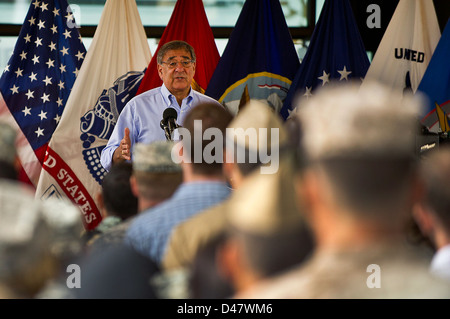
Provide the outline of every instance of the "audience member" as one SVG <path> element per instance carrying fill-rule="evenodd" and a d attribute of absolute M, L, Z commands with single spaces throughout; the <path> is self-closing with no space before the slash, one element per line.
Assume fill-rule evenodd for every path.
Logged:
<path fill-rule="evenodd" d="M 450 146 L 441 147 L 432 152 L 425 158 L 421 161 L 422 174 L 425 184 L 425 196 L 422 202 L 416 205 L 414 212 L 414 216 L 423 234 L 429 238 L 436 251 L 431 262 L 430 270 L 432 274 L 443 279 L 450 280 Z"/>
<path fill-rule="evenodd" d="M 122 242 L 122 238 L 115 236 L 111 236 L 111 229 L 115 235 L 116 227 L 130 218 L 136 215 L 138 211 L 138 202 L 137 198 L 132 192 L 130 184 L 130 180 L 132 173 L 132 164 L 124 162 L 113 166 L 110 171 L 106 174 L 103 180 L 101 190 L 97 195 L 97 202 L 103 219 L 96 228 L 88 233 L 89 239 L 87 243 L 89 246 L 99 240 L 104 243 L 118 241 Z"/>
<path fill-rule="evenodd" d="M 232 121 L 227 129 L 240 133 L 236 136 L 230 135 L 225 147 L 225 156 L 230 156 L 232 160 L 224 160 L 223 169 L 225 176 L 234 190 L 239 188 L 253 172 L 260 174 L 260 165 L 279 165 L 279 159 L 286 156 L 288 143 L 287 133 L 282 121 L 269 106 L 258 101 L 253 100 L 244 107 Z M 226 214 L 228 205 L 233 199 L 233 194 L 229 199 L 193 217 L 178 225 L 171 234 L 163 262 L 164 269 L 168 270 L 187 267 L 191 266 L 198 251 L 205 246 L 217 236 L 222 236 L 226 228 Z M 260 146 L 264 147 L 265 156 L 273 150 L 273 163 L 264 158 L 266 163 L 262 164 L 262 159 L 259 153 L 264 151 Z M 245 139 L 245 135 L 251 136 L 253 129 L 259 139 L 255 140 L 255 145 L 250 145 L 250 139 Z M 272 136 L 275 131 L 278 136 L 277 140 L 272 141 Z M 239 154 L 243 154 L 242 159 L 238 158 Z M 276 151 L 279 156 L 275 157 Z M 250 162 L 250 158 L 255 159 Z"/>
<path fill-rule="evenodd" d="M 0 182 L 0 249 L 0 292 L 1 298 L 24 299 L 36 298 L 43 289 L 60 275 L 63 268 L 67 267 L 66 263 L 71 261 L 74 256 L 81 252 L 80 234 L 83 227 L 80 212 L 72 203 L 61 200 L 50 200 L 42 202 L 34 198 L 34 191 L 28 186 L 15 181 L 4 181 Z"/>
<path fill-rule="evenodd" d="M 281 159 L 280 167 L 276 173 L 266 175 L 255 173 L 250 176 L 242 187 L 236 191 L 226 213 L 227 225 L 225 242 L 220 246 L 218 262 L 219 271 L 229 280 L 237 293 L 242 293 L 250 289 L 259 283 L 298 265 L 307 260 L 314 248 L 314 243 L 312 233 L 304 218 L 302 204 L 295 198 L 294 183 L 294 176 L 302 172 L 296 172 L 292 155 Z"/>
<path fill-rule="evenodd" d="M 174 143 L 169 141 L 159 141 L 148 144 L 137 143 L 134 150 L 135 156 L 132 164 L 126 163 L 119 163 L 115 164 L 105 178 L 103 185 L 104 192 L 107 191 L 103 201 L 107 211 L 121 211 L 123 221 L 103 233 L 92 245 L 92 249 L 102 249 L 109 245 L 123 242 L 127 229 L 136 217 L 138 211 L 142 212 L 161 203 L 172 196 L 176 189 L 182 182 L 181 166 L 172 161 L 171 153 Z"/>
<path fill-rule="evenodd" d="M 221 148 L 223 147 L 223 137 L 227 126 L 232 118 L 231 114 L 222 107 L 209 103 L 198 105 L 191 110 L 185 119 L 184 126 L 185 131 L 190 136 L 185 136 L 180 143 L 181 164 L 183 175 L 183 182 L 171 198 L 160 205 L 142 212 L 134 221 L 128 230 L 125 241 L 144 255 L 151 258 L 160 264 L 166 249 L 170 233 L 175 226 L 205 209 L 221 202 L 229 196 L 230 192 L 222 172 L 222 161 L 210 161 L 205 155 L 210 147 L 210 141 L 204 139 L 206 129 L 216 129 L 220 135 L 215 137 Z M 215 149 L 216 152 L 222 152 L 222 149 Z M 196 157 L 200 154 L 200 160 Z"/>
<path fill-rule="evenodd" d="M 74 299 L 153 299 L 157 298 L 156 292 L 152 284 L 152 279 L 159 271 L 158 266 L 150 259 L 140 254 L 130 247 L 123 244 L 117 244 L 108 246 L 85 258 L 80 261 L 81 279 L 80 287 L 72 290 L 74 290 Z"/>
<path fill-rule="evenodd" d="M 314 96 L 300 106 L 298 110 L 303 132 L 303 143 L 309 161 L 298 187 L 298 192 L 305 206 L 305 215 L 314 233 L 316 246 L 314 253 L 305 263 L 296 268 L 256 286 L 249 291 L 236 295 L 237 298 L 449 298 L 450 286 L 432 277 L 428 271 L 429 261 L 412 246 L 406 243 L 403 223 L 411 214 L 413 206 L 421 197 L 421 183 L 419 178 L 415 153 L 415 130 L 416 118 L 420 113 L 421 101 L 408 95 L 396 94 L 378 84 L 369 85 L 364 89 L 348 84 L 318 91 Z"/>
<path fill-rule="evenodd" d="M 187 272 L 189 276 L 187 282 L 183 284 L 188 286 L 185 288 L 187 291 L 186 296 L 191 299 L 220 299 L 229 298 L 235 294 L 235 291 L 233 286 L 229 279 L 221 272 L 218 266 L 219 258 L 219 252 L 225 239 L 224 232 L 218 235 L 213 237 L 198 249 Z"/>

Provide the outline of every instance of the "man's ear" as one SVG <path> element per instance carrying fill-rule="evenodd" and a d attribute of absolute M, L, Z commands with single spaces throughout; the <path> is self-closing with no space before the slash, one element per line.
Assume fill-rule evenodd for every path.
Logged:
<path fill-rule="evenodd" d="M 161 80 L 163 80 L 163 73 L 162 66 L 159 64 L 157 64 L 157 66 L 158 74 Z"/>
<path fill-rule="evenodd" d="M 228 280 L 235 285 L 236 284 L 238 267 L 240 267 L 238 250 L 236 242 L 228 239 L 219 247 L 216 253 L 216 263 L 218 270 L 218 272 L 222 275 Z"/>
<path fill-rule="evenodd" d="M 13 165 L 15 170 L 17 173 L 18 175 L 22 167 L 22 165 L 18 155 L 16 155 L 14 161 Z"/>
<path fill-rule="evenodd" d="M 432 235 L 433 229 L 433 225 L 434 223 L 432 215 L 422 203 L 419 203 L 415 204 L 412 210 L 412 215 L 423 235 L 428 236 Z"/>
<path fill-rule="evenodd" d="M 193 71 L 195 75 L 196 67 L 196 62 L 194 62 L 193 65 Z"/>
<path fill-rule="evenodd" d="M 102 192 L 100 191 L 96 193 L 96 201 L 98 205 L 98 207 L 100 211 L 103 218 L 107 217 L 107 213 L 104 202 L 104 198 Z"/>
<path fill-rule="evenodd" d="M 131 175 L 130 178 L 130 187 L 132 192 L 135 197 L 139 198 L 139 192 L 136 177 L 133 175 Z"/>
<path fill-rule="evenodd" d="M 318 200 L 317 187 L 318 189 L 317 181 L 314 175 L 311 171 L 304 171 L 302 174 L 298 174 L 295 179 L 295 189 L 297 194 L 296 199 L 297 197 L 297 205 L 302 208 L 306 217 L 310 218 L 310 216 L 312 209 L 319 199 Z"/>

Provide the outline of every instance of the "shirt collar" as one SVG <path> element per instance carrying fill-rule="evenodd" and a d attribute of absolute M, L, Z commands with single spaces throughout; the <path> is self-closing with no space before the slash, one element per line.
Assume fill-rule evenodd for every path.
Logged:
<path fill-rule="evenodd" d="M 167 106 L 177 106 L 175 105 L 177 104 L 172 102 L 175 101 L 175 97 L 173 95 L 167 88 L 164 83 L 161 86 L 161 92 L 163 99 Z M 186 104 L 188 105 L 193 101 L 194 97 L 194 91 L 191 86 L 190 90 L 189 95 L 188 95 Z"/>

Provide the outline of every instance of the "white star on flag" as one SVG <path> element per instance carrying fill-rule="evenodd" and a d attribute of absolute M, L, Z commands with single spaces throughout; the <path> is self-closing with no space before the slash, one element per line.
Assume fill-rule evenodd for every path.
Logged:
<path fill-rule="evenodd" d="M 23 112 L 25 117 L 28 115 L 31 115 L 31 108 L 29 108 L 25 106 L 24 110 L 21 111 Z"/>
<path fill-rule="evenodd" d="M 311 89 L 312 91 L 312 87 L 306 87 L 306 89 L 305 87 L 306 91 L 303 95 L 307 97 L 308 98 L 312 96 Z"/>
<path fill-rule="evenodd" d="M 44 133 L 44 129 L 38 128 L 35 132 L 37 135 L 37 137 L 42 136 L 44 136 L 43 131 Z"/>
<path fill-rule="evenodd" d="M 43 96 L 41 98 L 43 101 L 43 103 L 48 102 L 50 101 L 49 96 L 51 95 L 43 93 Z"/>
<path fill-rule="evenodd" d="M 54 119 L 56 122 L 57 123 L 61 122 L 60 121 L 61 117 L 57 114 Z"/>
<path fill-rule="evenodd" d="M 32 58 L 33 64 L 39 63 L 39 57 L 35 55 L 34 54 L 33 60 Z"/>
<path fill-rule="evenodd" d="M 49 57 L 49 61 L 45 63 L 48 65 L 48 68 L 54 67 L 54 60 L 51 60 Z"/>
<path fill-rule="evenodd" d="M 63 56 L 66 55 L 68 55 L 68 48 L 66 48 L 63 46 L 62 50 L 59 51 L 61 52 Z"/>
<path fill-rule="evenodd" d="M 39 20 L 38 27 L 39 25 L 39 31 L 41 28 L 45 28 L 44 23 L 45 25 L 45 21 L 43 21 Z"/>
<path fill-rule="evenodd" d="M 43 2 L 41 6 L 41 10 L 44 12 L 46 10 L 48 10 L 48 4 Z"/>
<path fill-rule="evenodd" d="M 37 38 L 35 42 L 37 48 L 38 47 L 41 45 L 42 45 L 42 39 L 38 38 Z"/>
<path fill-rule="evenodd" d="M 29 77 L 31 82 L 34 82 L 32 81 L 37 80 L 36 75 L 37 77 L 37 73 L 31 72 L 31 75 Z"/>
<path fill-rule="evenodd" d="M 288 118 L 289 118 L 294 114 L 295 116 L 297 109 L 298 108 L 293 108 L 295 109 L 289 109 L 288 112 Z"/>
<path fill-rule="evenodd" d="M 12 91 L 12 94 L 18 93 L 18 91 L 19 87 L 16 87 L 14 84 L 13 86 L 10 90 Z"/>
<path fill-rule="evenodd" d="M 26 95 L 28 100 L 31 98 L 34 98 L 34 91 L 31 91 L 29 88 L 28 91 L 25 95 Z"/>
<path fill-rule="evenodd" d="M 71 33 L 68 29 L 62 34 L 64 35 L 66 39 L 69 38 L 71 38 Z"/>
<path fill-rule="evenodd" d="M 41 118 L 41 122 L 43 119 L 47 119 L 47 115 L 46 117 L 47 112 L 44 112 L 42 109 L 39 115 L 37 115 Z"/>
<path fill-rule="evenodd" d="M 318 79 L 322 80 L 322 86 L 323 86 L 327 83 L 329 82 L 329 78 L 330 74 L 328 72 L 328 75 L 325 71 L 324 69 L 323 74 L 320 78 L 319 76 Z"/>
<path fill-rule="evenodd" d="M 348 81 L 348 75 L 352 73 L 351 71 L 347 71 L 346 67 L 345 65 L 342 71 L 337 70 L 339 71 L 337 72 L 341 75 L 340 80 L 340 81 L 344 79 Z"/>
<path fill-rule="evenodd" d="M 43 83 L 44 81 L 46 86 L 50 84 L 52 84 L 51 79 L 52 79 L 50 76 L 50 79 L 47 75 L 46 77 L 43 81 Z"/>
<path fill-rule="evenodd" d="M 22 74 L 23 70 L 19 68 L 18 67 L 17 71 L 14 72 L 17 74 L 17 78 L 20 76 L 24 76 Z"/>
<path fill-rule="evenodd" d="M 84 59 L 84 51 L 83 53 L 79 51 L 78 52 L 75 56 L 79 59 L 77 60 Z"/>

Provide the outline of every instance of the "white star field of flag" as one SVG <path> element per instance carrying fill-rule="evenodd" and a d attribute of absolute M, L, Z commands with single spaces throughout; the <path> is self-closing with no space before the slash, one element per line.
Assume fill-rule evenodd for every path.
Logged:
<path fill-rule="evenodd" d="M 83 61 L 85 57 L 86 51 L 81 39 L 78 29 L 68 27 L 75 25 L 66 0 L 55 0 L 41 1 L 35 0 L 31 5 L 22 28 L 13 53 L 0 79 L 0 89 L 6 104 L 34 150 L 44 146 L 50 139 L 61 117 L 64 107 Z"/>

